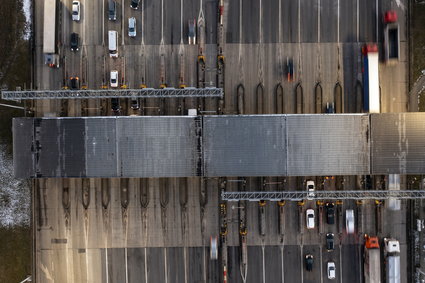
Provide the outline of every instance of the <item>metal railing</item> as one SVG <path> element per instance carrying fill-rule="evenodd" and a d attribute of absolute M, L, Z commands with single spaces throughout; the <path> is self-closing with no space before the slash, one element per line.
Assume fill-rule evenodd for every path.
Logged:
<path fill-rule="evenodd" d="M 188 87 L 182 89 L 170 88 L 156 89 L 152 88 L 132 89 L 102 89 L 94 90 L 90 89 L 68 90 L 38 90 L 16 91 L 1 91 L 2 98 L 6 100 L 12 100 L 16 101 L 23 100 L 48 99 L 87 99 L 110 98 L 114 97 L 117 98 L 161 98 L 196 97 L 223 97 L 223 88 L 198 88 Z"/>
<path fill-rule="evenodd" d="M 261 201 L 259 200 L 278 201 L 282 200 L 299 201 L 304 199 L 315 200 L 339 200 L 350 199 L 357 200 L 374 199 L 379 200 L 392 198 L 401 199 L 425 199 L 425 190 L 411 190 L 389 191 L 375 191 L 317 191 L 313 192 L 303 191 L 290 191 L 268 192 L 222 192 L 221 195 L 222 200 L 227 201 L 240 201 L 244 200 L 251 201 Z"/>

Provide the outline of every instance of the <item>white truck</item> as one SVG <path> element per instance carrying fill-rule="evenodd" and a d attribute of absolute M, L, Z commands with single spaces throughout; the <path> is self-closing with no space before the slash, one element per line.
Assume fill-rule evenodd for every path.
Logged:
<path fill-rule="evenodd" d="M 400 247 L 399 243 L 396 239 L 390 238 L 384 238 L 385 249 L 384 252 L 385 258 L 386 278 L 385 282 L 390 283 L 401 283 L 400 268 Z"/>
<path fill-rule="evenodd" d="M 372 113 L 380 113 L 380 99 L 379 76 L 379 61 L 378 48 L 376 44 L 368 44 L 362 47 L 363 61 L 363 85 L 364 89 L 363 94 L 364 95 L 363 102 L 363 107 L 365 112 Z"/>
<path fill-rule="evenodd" d="M 57 23 L 56 25 L 57 4 L 57 0 L 44 0 L 44 12 L 43 19 L 44 17 L 43 36 L 43 47 L 44 61 L 47 66 L 54 68 L 59 68 L 59 57 L 57 45 L 56 31 Z"/>

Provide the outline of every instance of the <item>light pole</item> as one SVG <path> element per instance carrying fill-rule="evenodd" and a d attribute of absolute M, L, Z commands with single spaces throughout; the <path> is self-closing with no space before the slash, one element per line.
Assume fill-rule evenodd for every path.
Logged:
<path fill-rule="evenodd" d="M 245 207 L 241 206 L 237 206 L 233 205 L 231 206 L 232 210 L 237 209 L 245 209 Z"/>
<path fill-rule="evenodd" d="M 32 282 L 32 278 L 31 275 L 28 275 L 27 278 L 20 282 L 21 283 L 28 282 Z"/>

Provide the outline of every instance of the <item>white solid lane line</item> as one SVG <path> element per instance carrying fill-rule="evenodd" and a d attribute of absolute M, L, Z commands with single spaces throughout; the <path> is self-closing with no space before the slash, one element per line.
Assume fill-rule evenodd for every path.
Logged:
<path fill-rule="evenodd" d="M 321 15 L 320 10 L 321 12 L 321 2 L 322 1 L 318 0 L 318 43 L 320 43 L 321 38 L 320 31 Z"/>
<path fill-rule="evenodd" d="M 339 45 L 340 41 L 340 0 L 338 0 L 337 3 L 337 42 Z"/>
<path fill-rule="evenodd" d="M 148 283 L 148 271 L 147 266 L 148 268 L 147 263 L 147 249 L 145 246 L 144 251 L 144 260 L 145 276 L 145 283 Z"/>
<path fill-rule="evenodd" d="M 376 16 L 376 38 L 375 42 L 377 43 L 379 38 L 378 35 L 378 0 L 374 1 L 376 2 L 376 6 L 375 4 L 376 10 L 375 8 L 376 13 L 375 18 Z"/>
<path fill-rule="evenodd" d="M 163 7 L 164 5 L 163 0 L 161 0 L 161 45 L 165 44 L 164 43 L 163 32 L 164 21 L 163 16 Z"/>
<path fill-rule="evenodd" d="M 125 21 L 126 23 L 125 19 L 124 7 L 124 5 L 125 7 L 124 2 L 123 0 L 122 2 L 122 19 L 121 24 L 122 40 L 122 44 L 124 47 L 124 41 L 125 35 L 124 31 Z"/>
<path fill-rule="evenodd" d="M 164 267 L 165 279 L 165 283 L 168 283 L 168 276 L 167 269 L 168 271 L 167 264 L 167 249 L 165 246 L 164 251 Z"/>
<path fill-rule="evenodd" d="M 322 262 L 323 254 L 323 250 L 321 245 L 319 246 L 320 254 L 320 273 L 321 283 L 323 283 L 323 260 Z"/>
<path fill-rule="evenodd" d="M 184 253 L 184 282 L 187 283 L 188 283 L 187 265 L 187 247 L 184 247 L 184 251 L 183 249 Z"/>
<path fill-rule="evenodd" d="M 357 24 L 356 35 L 357 42 L 359 42 L 359 0 L 357 0 L 356 15 L 357 21 L 356 26 Z"/>
<path fill-rule="evenodd" d="M 179 1 L 181 2 L 181 6 L 180 4 L 181 11 L 180 15 L 181 19 L 181 39 L 180 43 L 183 44 L 183 0 Z"/>
<path fill-rule="evenodd" d="M 102 17 L 102 46 L 106 45 L 105 44 L 105 38 L 104 29 L 105 21 L 105 17 Z M 105 13 L 104 0 L 102 0 L 102 16 Z"/>
<path fill-rule="evenodd" d="M 280 249 L 281 251 L 281 275 L 282 283 L 284 283 L 284 257 L 283 252 L 284 254 L 283 244 L 282 244 Z"/>
<path fill-rule="evenodd" d="M 262 261 L 263 269 L 262 267 L 263 277 L 263 283 L 266 283 L 265 272 L 265 247 L 263 243 L 262 250 Z"/>

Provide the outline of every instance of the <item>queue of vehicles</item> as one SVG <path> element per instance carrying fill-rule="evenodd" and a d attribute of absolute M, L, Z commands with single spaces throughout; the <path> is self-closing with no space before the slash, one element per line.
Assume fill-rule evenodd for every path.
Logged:
<path fill-rule="evenodd" d="M 118 58 L 118 32 L 113 30 L 108 30 L 108 44 L 109 56 L 112 58 Z M 108 20 L 113 21 L 117 21 L 117 4 L 116 0 L 108 0 Z M 188 25 L 189 29 L 188 38 L 189 44 L 196 44 L 196 19 L 192 20 L 189 20 Z M 137 34 L 137 22 L 135 17 L 129 17 L 128 20 L 128 36 L 131 38 L 135 38 Z M 81 17 L 81 6 L 80 2 L 76 0 L 72 2 L 72 21 L 80 21 Z M 71 51 L 75 52 L 79 50 L 79 37 L 78 33 L 72 32 L 71 37 L 70 43 Z M 110 87 L 114 88 L 118 87 L 118 71 L 114 70 L 110 72 Z M 139 8 L 140 0 L 131 0 L 130 7 L 136 10 Z M 59 54 L 56 59 L 57 63 L 54 65 L 59 67 Z M 45 0 L 51 3 L 56 3 L 57 0 Z M 45 44 L 46 48 L 49 44 Z M 53 59 L 49 59 L 49 61 L 53 61 Z M 44 18 L 53 19 L 48 17 Z M 45 28 L 45 33 L 47 30 Z M 47 51 L 43 52 L 46 53 Z"/>
<path fill-rule="evenodd" d="M 384 245 L 385 281 L 381 279 L 381 252 L 378 237 L 374 236 L 365 235 L 365 241 L 363 255 L 364 283 L 371 283 L 385 282 L 392 283 L 400 283 L 400 246 L 398 240 L 391 238 L 383 238 Z M 353 208 L 345 210 L 345 226 L 347 235 L 356 233 L 354 225 L 355 221 Z M 335 207 L 333 202 L 328 202 L 325 204 L 326 212 L 326 222 L 331 225 L 335 223 Z M 315 229 L 315 210 L 310 208 L 306 210 L 306 225 L 307 229 Z M 315 195 L 315 182 L 309 179 L 306 183 L 306 187 L 308 199 L 313 199 Z M 327 263 L 327 275 L 328 279 L 335 279 L 336 275 L 336 268 L 334 260 Z M 326 233 L 326 250 L 331 253 L 334 249 L 334 233 Z M 314 257 L 310 254 L 306 254 L 304 259 L 305 263 L 305 267 L 308 272 L 313 270 Z"/>
<path fill-rule="evenodd" d="M 325 204 L 326 212 L 326 220 L 327 224 L 331 225 L 335 224 L 335 204 L 332 202 L 328 202 Z M 307 229 L 315 229 L 315 210 L 310 208 L 306 210 L 306 225 Z M 307 180 L 306 183 L 307 196 L 307 200 L 312 200 L 315 196 L 315 184 L 313 180 Z M 328 261 L 327 264 L 327 275 L 328 279 L 336 279 L 336 266 L 334 261 Z M 328 252 L 334 251 L 334 233 L 326 233 L 326 248 Z M 310 254 L 305 254 L 305 266 L 307 271 L 313 271 L 314 256 Z"/>

